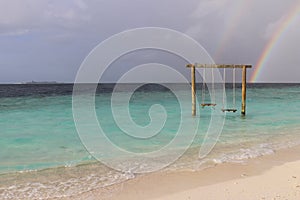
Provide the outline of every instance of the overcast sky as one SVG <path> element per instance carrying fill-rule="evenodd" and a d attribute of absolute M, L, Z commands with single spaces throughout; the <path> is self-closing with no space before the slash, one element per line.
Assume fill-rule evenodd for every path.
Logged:
<path fill-rule="evenodd" d="M 80 64 L 90 51 L 99 43 L 112 35 L 128 29 L 151 26 L 169 28 L 188 34 L 205 47 L 216 63 L 239 63 L 256 64 L 264 49 L 280 25 L 289 15 L 292 9 L 300 5 L 300 0 L 188 0 L 184 1 L 172 0 L 76 0 L 0 0 L 0 83 L 9 83 L 31 81 L 48 81 L 73 82 Z M 257 81 L 271 82 L 300 82 L 300 12 L 283 33 L 279 41 L 274 47 Z M 113 75 L 108 75 L 109 79 L 114 81 Z M 157 55 L 157 53 L 149 52 L 153 55 Z M 172 59 L 166 55 L 165 59 Z M 133 55 L 130 59 L 135 59 Z"/>

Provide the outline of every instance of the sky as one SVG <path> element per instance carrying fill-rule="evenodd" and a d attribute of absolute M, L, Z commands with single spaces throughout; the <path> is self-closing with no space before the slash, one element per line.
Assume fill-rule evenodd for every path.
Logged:
<path fill-rule="evenodd" d="M 229 64 L 233 63 L 240 64 L 252 64 L 254 68 L 248 72 L 248 80 L 255 82 L 300 82 L 300 0 L 188 0 L 184 1 L 174 0 L 104 0 L 0 0 L 0 83 L 17 83 L 31 81 L 45 81 L 74 82 L 78 69 L 85 58 L 96 45 L 113 35 L 129 29 L 145 27 L 160 27 L 172 29 L 187 34 L 201 44 L 207 51 L 216 63 Z M 117 78 L 121 66 L 131 66 L 137 63 L 146 63 L 154 60 L 181 65 L 185 63 L 168 55 L 160 54 L 156 52 L 143 51 L 145 56 L 138 55 L 128 55 L 126 59 L 115 62 L 114 70 L 105 78 L 113 83 Z M 155 57 L 149 60 L 149 55 Z"/>

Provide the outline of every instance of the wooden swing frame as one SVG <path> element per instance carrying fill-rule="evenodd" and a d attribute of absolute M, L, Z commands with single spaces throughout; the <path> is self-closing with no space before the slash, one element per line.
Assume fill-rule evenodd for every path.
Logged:
<path fill-rule="evenodd" d="M 248 68 L 252 68 L 252 65 L 233 65 L 235 64 L 230 65 L 226 64 L 227 65 L 221 64 L 190 64 L 186 65 L 187 68 L 191 68 L 191 82 L 192 102 L 192 116 L 196 116 L 196 83 L 195 68 L 237 68 L 242 69 L 242 100 L 241 111 L 241 115 L 245 116 L 246 114 L 246 87 L 247 83 L 246 79 L 247 79 L 246 73 Z M 203 103 L 203 105 L 201 104 L 202 107 L 209 106 L 216 106 L 216 104 L 214 103 Z M 235 112 L 238 110 L 236 109 L 224 109 L 223 107 L 222 111 L 225 112 Z"/>

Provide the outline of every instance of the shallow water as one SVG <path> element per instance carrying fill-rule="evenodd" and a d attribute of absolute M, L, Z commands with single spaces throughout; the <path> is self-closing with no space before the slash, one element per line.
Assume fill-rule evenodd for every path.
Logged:
<path fill-rule="evenodd" d="M 103 187 L 135 177 L 129 172 L 122 173 L 111 169 L 98 162 L 89 154 L 80 140 L 75 127 L 72 110 L 72 85 L 0 85 L 0 175 L 0 199 L 7 198 L 42 198 L 69 196 L 99 187 Z M 215 163 L 228 162 L 243 162 L 250 158 L 273 153 L 278 149 L 300 144 L 300 84 L 249 84 L 247 92 L 247 117 L 240 117 L 240 87 L 236 92 L 236 101 L 237 113 L 229 113 L 224 117 L 220 111 L 222 107 L 222 88 L 216 89 L 218 104 L 215 108 L 219 116 L 226 120 L 221 135 L 215 147 L 210 154 L 203 159 L 199 159 L 198 152 L 208 128 L 212 112 L 211 108 L 199 109 L 200 115 L 193 119 L 189 108 L 180 109 L 180 104 L 171 91 L 156 85 L 147 85 L 135 92 L 130 100 L 129 109 L 133 121 L 140 126 L 147 126 L 151 121 L 148 112 L 151 106 L 157 104 L 163 106 L 167 115 L 166 121 L 159 134 L 146 140 L 134 139 L 125 134 L 115 123 L 111 108 L 111 93 L 113 85 L 99 86 L 95 100 L 97 117 L 108 138 L 116 144 L 129 151 L 136 152 L 150 152 L 161 148 L 170 142 L 176 135 L 180 122 L 181 116 L 196 121 L 200 118 L 199 129 L 191 147 L 181 158 L 164 170 L 190 169 L 197 170 L 207 167 Z M 179 93 L 183 95 L 185 103 L 190 105 L 190 91 L 180 89 Z M 226 92 L 228 106 L 232 107 L 232 92 L 228 83 Z M 117 155 L 110 152 L 100 152 L 112 160 L 119 159 Z M 117 109 L 127 106 L 126 102 L 118 101 Z M 187 134 L 196 130 L 194 125 L 185 129 Z M 168 155 L 162 155 L 155 160 L 159 163 L 164 160 Z M 183 149 L 185 144 L 178 142 L 177 149 Z M 201 90 L 197 91 L 199 103 L 201 102 Z M 147 167 L 147 162 L 145 162 L 143 167 Z M 127 93 L 126 89 L 120 93 Z M 159 117 L 162 113 L 155 113 Z M 131 158 L 127 158 L 129 163 Z"/>

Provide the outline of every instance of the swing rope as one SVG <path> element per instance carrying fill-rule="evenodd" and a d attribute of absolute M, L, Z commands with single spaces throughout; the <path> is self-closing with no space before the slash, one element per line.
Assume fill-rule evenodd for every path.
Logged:
<path fill-rule="evenodd" d="M 201 103 L 202 108 L 206 107 L 207 106 L 212 106 L 212 107 L 216 106 L 215 99 L 215 93 L 214 78 L 214 74 L 212 69 L 212 75 L 211 73 L 212 78 L 211 89 L 212 87 L 212 92 L 210 93 L 211 101 L 210 103 L 205 103 L 205 96 L 206 90 L 205 92 L 206 88 L 205 90 L 206 84 L 206 76 L 205 78 L 206 74 L 206 66 L 205 64 L 203 71 L 203 75 L 202 92 L 202 105 Z"/>
<path fill-rule="evenodd" d="M 235 92 L 236 88 L 236 82 L 235 84 L 236 80 L 236 78 L 235 67 L 233 70 L 233 81 L 232 85 L 233 89 L 232 96 L 233 94 L 232 106 L 234 107 L 230 108 L 224 108 L 225 106 L 225 102 L 226 98 L 225 100 L 226 92 L 226 71 L 224 67 L 223 78 L 223 106 L 222 111 L 225 112 L 235 112 L 237 111 L 236 106 L 236 90 Z"/>
<path fill-rule="evenodd" d="M 214 71 L 215 70 L 211 69 L 212 77 L 212 93 L 211 100 L 214 105 L 215 103 L 215 92 L 214 77 Z"/>
<path fill-rule="evenodd" d="M 225 109 L 225 102 L 226 98 L 225 100 L 226 92 L 226 71 L 224 67 L 223 72 L 223 103 L 222 108 Z"/>
<path fill-rule="evenodd" d="M 234 68 L 233 71 L 233 107 L 235 110 L 236 106 L 236 74 L 235 69 L 237 68 Z"/>
<path fill-rule="evenodd" d="M 203 75 L 202 86 L 202 104 L 206 103 L 205 102 L 205 82 L 206 80 L 205 75 L 206 71 L 204 67 L 203 71 Z"/>

